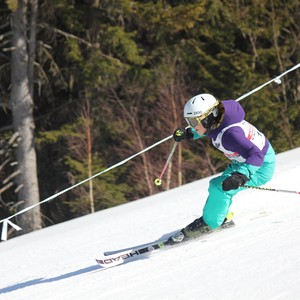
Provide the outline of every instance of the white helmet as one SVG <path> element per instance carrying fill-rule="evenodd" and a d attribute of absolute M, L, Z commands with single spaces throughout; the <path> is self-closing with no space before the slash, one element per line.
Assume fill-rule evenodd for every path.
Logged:
<path fill-rule="evenodd" d="M 213 124 L 215 119 L 218 115 L 218 109 L 217 107 L 219 103 L 213 95 L 207 94 L 200 94 L 193 97 L 185 104 L 184 111 L 184 116 L 188 124 L 192 127 L 196 127 L 201 122 L 204 128 L 210 129 Z"/>

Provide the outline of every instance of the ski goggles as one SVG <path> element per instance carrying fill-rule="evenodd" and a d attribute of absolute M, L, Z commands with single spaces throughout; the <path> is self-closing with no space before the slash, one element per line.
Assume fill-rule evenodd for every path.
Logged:
<path fill-rule="evenodd" d="M 189 126 L 193 127 L 194 128 L 198 126 L 201 123 L 204 128 L 207 128 L 209 125 L 210 121 L 211 121 L 209 117 L 215 108 L 219 103 L 217 101 L 217 104 L 213 105 L 207 112 L 199 116 L 195 117 L 187 117 L 185 118 Z"/>
<path fill-rule="evenodd" d="M 187 117 L 185 118 L 189 126 L 193 127 L 194 128 L 198 126 L 201 123 L 204 128 L 208 128 L 209 124 L 211 121 L 211 116 L 212 111 L 208 111 L 210 112 L 197 117 Z"/>
<path fill-rule="evenodd" d="M 202 119 L 201 117 L 185 118 L 187 122 L 190 127 L 195 128 L 201 123 L 204 128 L 209 128 L 209 126 L 212 120 L 211 120 L 212 115 L 210 115 Z"/>
<path fill-rule="evenodd" d="M 189 126 L 191 126 L 193 128 L 197 127 L 201 122 L 202 121 L 200 117 L 187 117 L 185 118 Z"/>

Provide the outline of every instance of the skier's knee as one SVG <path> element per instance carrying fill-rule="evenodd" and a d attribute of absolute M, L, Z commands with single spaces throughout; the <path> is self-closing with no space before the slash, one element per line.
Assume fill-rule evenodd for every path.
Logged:
<path fill-rule="evenodd" d="M 214 178 L 210 180 L 209 185 L 209 191 L 216 190 L 222 191 L 223 193 L 222 186 L 222 181 L 223 181 L 221 176 Z"/>

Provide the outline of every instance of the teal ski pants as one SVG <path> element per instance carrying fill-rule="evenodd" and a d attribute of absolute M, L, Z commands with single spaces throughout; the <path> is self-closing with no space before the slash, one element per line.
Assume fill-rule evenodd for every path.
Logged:
<path fill-rule="evenodd" d="M 233 196 L 237 194 L 240 191 L 244 190 L 245 188 L 240 188 L 236 190 L 223 191 L 222 186 L 222 182 L 227 178 L 234 172 L 239 172 L 244 174 L 250 179 L 247 183 L 248 186 L 259 186 L 264 184 L 268 182 L 272 177 L 274 173 L 275 167 L 275 153 L 271 145 L 269 145 L 269 148 L 265 156 L 264 162 L 262 166 L 258 167 L 253 166 L 243 163 L 234 162 L 229 165 L 221 175 L 217 177 L 210 180 L 208 192 L 210 192 L 203 210 L 203 218 L 206 223 L 213 229 L 217 228 L 222 224 L 228 213 L 231 205 Z"/>

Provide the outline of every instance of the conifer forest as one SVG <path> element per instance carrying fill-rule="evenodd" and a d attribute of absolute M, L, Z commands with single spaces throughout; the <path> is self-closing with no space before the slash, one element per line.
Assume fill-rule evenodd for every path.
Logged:
<path fill-rule="evenodd" d="M 300 63 L 300 2 L 296 0 L 190 0 L 9 0 L 0 0 L 0 216 L 2 220 L 114 165 L 171 135 L 176 128 L 187 126 L 183 113 L 184 103 L 198 93 L 210 93 L 220 100 L 235 99 Z M 209 140 L 185 141 L 179 144 L 164 176 L 161 187 L 154 186 L 154 179 L 158 177 L 175 142 L 171 138 L 121 165 L 106 172 L 11 220 L 22 227 L 24 233 L 158 193 L 223 171 L 228 162 L 221 153 L 212 147 Z M 240 101 L 246 112 L 246 118 L 268 137 L 277 154 L 300 146 L 300 68 L 280 78 L 281 84 L 273 82 Z M 17 233 L 10 228 L 9 234 L 13 237 Z"/>

